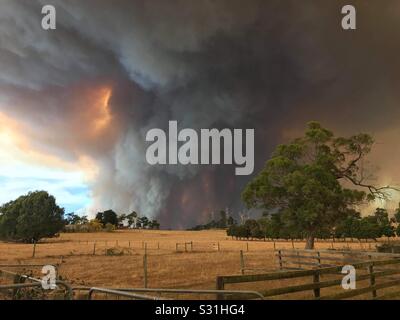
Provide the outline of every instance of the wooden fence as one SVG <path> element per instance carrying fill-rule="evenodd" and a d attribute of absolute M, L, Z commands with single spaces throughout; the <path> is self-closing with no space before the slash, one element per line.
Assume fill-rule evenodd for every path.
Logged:
<path fill-rule="evenodd" d="M 185 242 L 183 243 L 176 243 L 176 252 L 177 252 L 181 249 L 179 248 L 184 248 L 184 251 L 187 252 L 190 250 L 191 251 L 193 251 L 193 242 Z"/>
<path fill-rule="evenodd" d="M 319 250 L 297 250 L 299 249 L 292 250 L 276 250 L 275 254 L 279 270 L 301 270 L 313 268 L 333 267 L 334 266 L 353 263 L 362 262 L 366 260 L 377 259 L 381 259 L 400 258 L 400 254 L 380 253 L 368 251 Z"/>
<path fill-rule="evenodd" d="M 385 292 L 378 298 L 378 291 L 389 288 L 400 286 L 400 278 L 394 278 L 389 276 L 400 275 L 400 259 L 390 259 L 388 260 L 374 260 L 351 264 L 357 270 L 357 288 L 353 290 L 344 290 L 341 286 L 344 275 L 341 272 L 344 266 L 337 266 L 310 270 L 288 271 L 284 271 L 262 274 L 229 276 L 217 276 L 216 283 L 217 290 L 225 290 L 226 285 L 231 284 L 239 284 L 257 282 L 263 282 L 277 280 L 298 279 L 310 277 L 312 282 L 299 285 L 294 285 L 264 290 L 258 290 L 264 297 L 269 298 L 296 293 L 311 292 L 314 299 L 326 299 L 330 300 L 345 299 L 351 298 L 370 293 L 372 299 L 380 299 L 400 296 L 400 288 L 395 288 L 396 290 L 389 293 Z M 335 288 L 340 291 L 323 296 L 321 294 L 321 288 Z M 322 281 L 322 276 L 337 276 L 341 274 L 339 278 Z M 360 288 L 359 285 L 363 281 L 368 281 L 368 285 Z M 394 266 L 394 269 L 381 269 L 388 266 Z M 365 274 L 358 274 L 365 270 L 368 272 Z M 218 299 L 224 299 L 220 295 Z M 384 279 L 389 281 L 380 282 Z"/>

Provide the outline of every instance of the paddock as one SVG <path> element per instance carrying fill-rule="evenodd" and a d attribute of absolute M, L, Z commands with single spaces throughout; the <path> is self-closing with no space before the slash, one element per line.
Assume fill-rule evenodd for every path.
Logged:
<path fill-rule="evenodd" d="M 90 288 L 107 289 L 123 288 L 127 289 L 192 290 L 206 290 L 207 292 L 188 293 L 183 291 L 167 294 L 171 298 L 215 299 L 217 295 L 209 290 L 216 290 L 216 279 L 221 276 L 260 274 L 282 271 L 288 271 L 287 267 L 280 269 L 277 254 L 280 250 L 303 250 L 306 243 L 299 241 L 276 240 L 272 241 L 239 241 L 226 236 L 226 232 L 222 230 L 208 231 L 175 231 L 128 230 L 108 233 L 75 233 L 61 234 L 59 238 L 47 239 L 37 244 L 35 248 L 30 244 L 0 243 L 0 268 L 19 274 L 31 274 L 40 277 L 39 269 L 23 267 L 29 265 L 57 265 L 59 281 L 64 281 L 74 288 L 82 287 L 82 290 L 74 290 L 74 298 L 86 297 Z M 316 250 L 356 252 L 376 252 L 376 245 L 388 241 L 383 239 L 376 242 L 334 242 L 322 241 L 316 241 Z M 243 283 L 238 286 L 232 285 L 230 289 L 234 291 L 260 292 L 293 284 L 283 279 L 269 284 L 267 289 L 265 283 Z M 113 298 L 112 293 L 92 292 L 93 298 Z M 298 260 L 292 267 L 298 268 Z M 146 294 L 146 292 L 135 292 L 130 293 Z M 300 267 L 304 270 L 305 263 Z"/>

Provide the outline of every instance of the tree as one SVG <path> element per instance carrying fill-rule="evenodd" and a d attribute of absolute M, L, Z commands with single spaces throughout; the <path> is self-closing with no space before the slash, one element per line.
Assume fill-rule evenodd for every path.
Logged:
<path fill-rule="evenodd" d="M 120 214 L 122 215 L 118 216 L 118 226 L 120 227 L 124 227 L 124 223 L 126 219 L 127 221 L 127 215 L 125 214 Z"/>
<path fill-rule="evenodd" d="M 66 224 L 69 225 L 80 225 L 88 223 L 88 221 L 87 216 L 83 216 L 81 217 L 72 212 L 73 213 L 70 213 L 66 214 Z"/>
<path fill-rule="evenodd" d="M 59 207 L 56 203 L 56 199 L 45 191 L 36 191 L 20 197 L 14 201 L 9 202 L 0 207 L 0 238 L 6 240 L 10 240 L 26 242 L 36 242 L 45 237 L 52 237 L 62 230 L 65 224 L 64 215 L 64 209 Z"/>
<path fill-rule="evenodd" d="M 67 225 L 73 225 L 78 224 L 78 221 L 80 221 L 80 217 L 73 212 L 71 213 L 69 213 L 65 215 L 65 220 Z"/>
<path fill-rule="evenodd" d="M 118 217 L 116 213 L 112 210 L 108 210 L 103 212 L 98 212 L 95 219 L 98 221 L 105 227 L 105 225 L 109 223 L 115 226 L 118 226 Z"/>
<path fill-rule="evenodd" d="M 96 215 L 95 220 L 100 221 L 98 222 L 103 223 L 104 215 L 104 213 L 102 212 L 98 212 Z"/>
<path fill-rule="evenodd" d="M 80 219 L 80 220 L 79 224 L 83 224 L 81 225 L 89 223 L 88 217 L 86 216 L 82 216 Z"/>
<path fill-rule="evenodd" d="M 253 237 L 255 238 L 258 237 L 260 229 L 259 225 L 257 221 L 252 219 L 248 219 L 244 224 L 244 228 L 246 229 L 246 238 Z"/>
<path fill-rule="evenodd" d="M 152 219 L 149 225 L 151 229 L 155 229 L 156 230 L 160 229 L 160 224 L 157 220 L 153 219 L 153 221 Z"/>
<path fill-rule="evenodd" d="M 380 226 L 376 223 L 376 220 L 374 216 L 365 216 L 367 217 L 363 217 L 360 221 L 360 225 L 356 237 L 359 239 L 376 239 L 380 237 L 382 235 Z"/>
<path fill-rule="evenodd" d="M 110 223 L 108 223 L 105 225 L 105 229 L 107 232 L 111 232 L 115 230 L 116 228 L 116 226 Z"/>
<path fill-rule="evenodd" d="M 337 238 L 357 238 L 360 233 L 360 228 L 361 214 L 358 212 L 354 210 L 349 210 L 348 215 L 338 223 L 335 229 L 334 233 Z"/>
<path fill-rule="evenodd" d="M 89 232 L 97 232 L 102 230 L 103 226 L 103 225 L 100 220 L 95 219 L 93 219 L 89 221 L 88 226 Z"/>
<path fill-rule="evenodd" d="M 134 224 L 135 220 L 139 217 L 138 216 L 137 212 L 133 211 L 133 212 L 127 215 L 128 222 L 129 226 L 135 225 Z"/>
<path fill-rule="evenodd" d="M 231 216 L 229 216 L 227 220 L 227 225 L 230 226 L 235 225 L 236 223 L 235 219 Z"/>
<path fill-rule="evenodd" d="M 396 234 L 399 238 L 400 234 L 400 204 L 399 202 L 399 207 L 397 208 L 393 218 L 395 223 L 397 224 L 397 226 L 395 230 L 396 232 Z"/>
<path fill-rule="evenodd" d="M 264 168 L 247 186 L 242 194 L 242 199 L 249 208 L 259 208 L 278 213 L 281 217 L 282 227 L 291 233 L 304 234 L 306 238 L 306 249 L 313 249 L 315 236 L 324 230 L 334 227 L 337 222 L 343 220 L 349 213 L 349 209 L 365 201 L 369 201 L 378 197 L 383 198 L 387 197 L 387 191 L 390 187 L 376 187 L 366 182 L 362 164 L 365 157 L 370 151 L 374 141 L 368 134 L 359 134 L 347 138 L 337 137 L 330 131 L 324 128 L 318 122 L 310 122 L 304 136 L 294 140 L 286 145 L 279 145 L 274 152 L 271 159 L 267 162 Z M 358 190 L 343 187 L 344 181 L 364 190 Z"/>
<path fill-rule="evenodd" d="M 226 228 L 227 226 L 227 214 L 225 210 L 221 210 L 220 213 L 220 220 L 218 222 L 218 228 Z"/>
<path fill-rule="evenodd" d="M 139 225 L 143 226 L 142 227 L 142 228 L 146 228 L 148 227 L 150 222 L 148 218 L 144 216 L 145 217 L 140 217 L 138 220 Z"/>
<path fill-rule="evenodd" d="M 395 235 L 395 228 L 393 227 L 389 218 L 389 215 L 386 209 L 378 208 L 377 208 L 373 216 L 375 224 L 378 226 L 379 230 L 379 237 L 383 236 L 388 237 L 394 237 Z"/>

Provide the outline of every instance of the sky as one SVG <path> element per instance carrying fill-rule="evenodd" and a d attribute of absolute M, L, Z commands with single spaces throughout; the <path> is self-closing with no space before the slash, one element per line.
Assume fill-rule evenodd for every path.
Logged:
<path fill-rule="evenodd" d="M 317 120 L 340 135 L 349 135 L 364 132 L 372 134 L 376 141 L 370 160 L 377 184 L 395 184 L 400 182 L 399 118 L 400 72 L 400 1 L 351 0 L 357 11 L 357 30 L 345 31 L 341 28 L 341 9 L 349 1 L 291 0 L 169 0 L 84 0 L 0 0 L 0 189 L 0 203 L 12 200 L 26 192 L 41 189 L 49 191 L 66 210 L 92 215 L 99 210 L 113 209 L 120 214 L 134 211 L 159 219 L 163 227 L 182 228 L 206 222 L 212 212 L 227 208 L 236 216 L 245 209 L 240 199 L 240 192 L 253 176 L 234 176 L 235 166 L 150 166 L 146 161 L 146 132 L 153 128 L 167 128 L 169 120 L 176 120 L 181 128 L 221 128 L 255 129 L 255 175 L 261 169 L 276 145 L 301 135 L 308 121 Z M 42 5 L 53 4 L 57 11 L 57 29 L 45 31 L 41 28 Z M 392 206 L 399 200 L 394 194 L 393 202 L 381 205 Z"/>
<path fill-rule="evenodd" d="M 10 125 L 13 121 L 2 116 L 0 130 L 0 184 L 2 191 L 0 194 L 0 203 L 5 203 L 31 191 L 38 190 L 46 190 L 60 200 L 59 204 L 65 208 L 67 212 L 73 212 L 86 207 L 90 205 L 90 196 L 88 187 L 85 181 L 85 176 L 83 171 L 78 168 L 74 168 L 61 163 L 45 155 L 36 153 L 32 150 L 18 138 L 18 134 L 14 130 L 18 129 L 10 129 Z"/>

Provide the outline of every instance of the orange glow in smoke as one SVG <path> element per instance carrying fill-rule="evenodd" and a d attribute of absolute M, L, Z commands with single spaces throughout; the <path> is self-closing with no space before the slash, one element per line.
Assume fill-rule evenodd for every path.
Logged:
<path fill-rule="evenodd" d="M 53 155 L 45 154 L 33 148 L 28 138 L 34 135 L 29 129 L 28 127 L 18 122 L 2 113 L 0 113 L 0 149 L 5 151 L 7 155 L 19 160 L 22 161 L 66 169 L 73 169 L 72 165 Z"/>
<path fill-rule="evenodd" d="M 98 113 L 93 123 L 93 129 L 95 134 L 99 133 L 99 132 L 104 130 L 108 127 L 111 122 L 112 118 L 111 112 L 109 106 L 109 101 L 111 97 L 113 91 L 109 88 L 105 88 L 100 91 L 100 99 L 96 102 L 96 106 L 95 106 L 98 111 Z"/>

